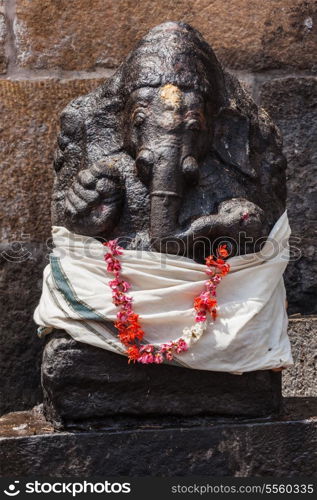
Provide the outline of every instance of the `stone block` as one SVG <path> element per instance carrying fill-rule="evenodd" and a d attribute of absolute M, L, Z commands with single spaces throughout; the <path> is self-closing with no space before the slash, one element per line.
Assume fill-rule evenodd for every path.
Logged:
<path fill-rule="evenodd" d="M 79 344 L 61 332 L 53 335 L 46 346 L 42 373 L 45 397 L 44 405 L 48 418 L 60 425 L 86 427 L 94 422 L 98 424 L 111 415 L 136 414 L 142 415 L 161 414 L 190 415 L 213 414 L 262 416 L 279 410 L 279 393 L 280 375 L 272 372 L 257 372 L 241 376 L 184 369 L 165 366 L 128 366 L 125 358 L 84 344 Z M 282 375 L 284 396 L 297 397 L 316 397 L 316 318 L 301 317 L 289 320 L 289 332 L 294 360 L 294 367 L 285 370 Z"/>
<path fill-rule="evenodd" d="M 196 476 L 217 477 L 254 477 L 283 478 L 316 477 L 316 468 L 313 458 L 316 447 L 316 419 L 308 413 L 303 419 L 301 415 L 285 416 L 281 419 L 270 420 L 216 419 L 206 417 L 202 418 L 173 419 L 170 417 L 157 419 L 115 419 L 99 432 L 52 432 L 48 425 L 39 420 L 35 413 L 31 416 L 10 414 L 3 419 L 5 429 L 0 438 L 1 472 L 2 477 L 95 477 L 99 476 L 154 477 Z M 22 421 L 28 432 L 21 430 Z M 20 430 L 15 429 L 18 421 Z"/>
<path fill-rule="evenodd" d="M 125 357 L 88 345 L 76 342 L 63 332 L 56 332 L 50 336 L 44 351 L 42 367 L 42 382 L 44 394 L 44 409 L 47 419 L 54 422 L 56 426 L 68 427 L 77 426 L 87 428 L 94 422 L 102 421 L 105 417 L 125 415 L 171 415 L 186 416 L 199 415 L 264 416 L 279 413 L 281 400 L 281 374 L 270 371 L 253 372 L 242 375 L 194 370 L 165 365 L 129 365 Z"/>
<path fill-rule="evenodd" d="M 15 25 L 18 64 L 23 67 L 37 69 L 60 68 L 67 70 L 91 70 L 97 66 L 116 67 L 132 48 L 138 39 L 145 34 L 148 29 L 162 22 L 170 20 L 187 22 L 200 30 L 206 39 L 213 47 L 217 56 L 225 66 L 234 69 L 260 70 L 278 68 L 317 69 L 315 57 L 317 42 L 317 8 L 315 0 L 272 0 L 265 2 L 258 0 L 234 0 L 230 2 L 203 0 L 160 0 L 137 1 L 133 0 L 95 0 L 92 8 L 90 3 L 83 0 L 31 0 L 16 0 L 17 19 Z"/>
<path fill-rule="evenodd" d="M 317 317 L 304 317 L 290 319 L 289 326 L 289 334 L 291 342 L 294 361 L 294 366 L 284 371 L 282 376 L 283 386 L 283 396 L 290 397 L 313 397 L 317 398 L 317 386 L 316 382 L 317 378 Z"/>
<path fill-rule="evenodd" d="M 316 278 L 317 274 L 317 238 L 315 226 L 316 218 L 316 174 L 315 170 L 317 159 L 317 79 L 313 77 L 289 78 L 275 79 L 264 84 L 261 90 L 261 104 L 269 113 L 272 118 L 279 127 L 284 137 L 284 152 L 288 161 L 287 179 L 288 195 L 287 207 L 292 231 L 291 242 L 292 250 L 291 261 L 286 272 L 286 281 L 290 314 L 298 312 L 312 314 L 317 312 L 317 304 L 316 300 L 317 288 Z"/>
<path fill-rule="evenodd" d="M 2 225 L 0 235 L 2 241 L 11 241 L 24 239 L 35 242 L 41 242 L 50 236 L 51 229 L 50 214 L 50 203 L 53 178 L 53 155 L 58 127 L 58 118 L 61 111 L 71 99 L 90 91 L 100 83 L 99 79 L 67 80 L 46 79 L 48 80 L 18 81 L 0 80 L 0 114 L 3 125 L 0 142 L 0 147 L 2 152 L 1 163 L 2 178 L 0 207 L 2 214 Z"/>

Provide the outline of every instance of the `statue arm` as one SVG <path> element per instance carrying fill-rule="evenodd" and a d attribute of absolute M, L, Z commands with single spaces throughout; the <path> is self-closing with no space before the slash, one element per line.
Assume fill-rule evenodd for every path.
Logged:
<path fill-rule="evenodd" d="M 91 236 L 110 233 L 117 223 L 121 212 L 123 196 L 121 179 L 111 156 L 106 156 L 103 148 L 93 146 L 87 139 L 87 122 L 94 97 L 93 92 L 90 96 L 77 98 L 66 107 L 61 116 L 61 129 L 55 156 L 54 167 L 56 172 L 52 200 L 52 222 L 56 225 L 62 225 L 75 232 Z"/>
<path fill-rule="evenodd" d="M 257 205 L 243 198 L 235 198 L 223 201 L 219 205 L 217 213 L 200 217 L 192 222 L 188 228 L 183 232 L 177 235 L 182 241 L 186 241 L 192 246 L 194 238 L 205 237 L 213 240 L 219 237 L 226 238 L 230 238 L 236 240 L 240 232 L 244 232 L 247 235 L 255 239 L 261 238 L 267 229 L 264 211 Z"/>

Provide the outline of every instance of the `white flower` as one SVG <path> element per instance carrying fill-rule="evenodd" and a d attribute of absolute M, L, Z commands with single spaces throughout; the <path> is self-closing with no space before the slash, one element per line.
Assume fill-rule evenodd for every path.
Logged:
<path fill-rule="evenodd" d="M 190 330 L 189 333 L 184 334 L 182 337 L 183 340 L 188 344 L 190 344 L 192 339 L 192 336 Z"/>
<path fill-rule="evenodd" d="M 187 343 L 189 347 L 194 343 L 198 341 L 206 329 L 207 327 L 207 321 L 203 321 L 205 322 L 198 322 L 194 324 L 191 328 L 185 327 L 183 331 L 183 334 L 181 338 Z"/>

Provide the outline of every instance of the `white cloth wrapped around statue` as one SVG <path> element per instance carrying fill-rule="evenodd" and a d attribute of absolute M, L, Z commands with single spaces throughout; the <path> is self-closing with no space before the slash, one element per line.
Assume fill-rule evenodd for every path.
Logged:
<path fill-rule="evenodd" d="M 230 272 L 217 287 L 218 315 L 215 321 L 210 319 L 206 330 L 199 340 L 187 350 L 174 357 L 176 364 L 194 369 L 239 373 L 290 366 L 293 362 L 287 331 L 288 322 L 285 306 L 286 301 L 283 273 L 288 263 L 289 253 L 288 243 L 290 230 L 286 211 L 275 224 L 261 252 L 229 258 Z M 115 329 L 109 322 L 114 322 L 118 311 L 112 300 L 111 290 L 108 284 L 113 277 L 106 269 L 104 259 L 105 247 L 96 239 L 71 233 L 66 228 L 54 226 L 52 232 L 55 248 L 50 257 L 50 263 L 44 270 L 43 290 L 40 302 L 34 314 L 35 322 L 40 325 L 39 332 L 45 334 L 55 329 L 63 329 L 76 340 L 124 355 L 125 348 L 117 338 Z M 133 285 L 128 294 L 133 297 L 134 310 L 139 316 L 145 335 L 144 340 L 149 343 L 162 343 L 171 341 L 180 337 L 184 328 L 194 325 L 193 299 L 202 291 L 206 278 L 206 266 L 199 264 L 188 258 L 138 250 L 125 250 L 119 258 L 122 266 L 122 276 Z"/>

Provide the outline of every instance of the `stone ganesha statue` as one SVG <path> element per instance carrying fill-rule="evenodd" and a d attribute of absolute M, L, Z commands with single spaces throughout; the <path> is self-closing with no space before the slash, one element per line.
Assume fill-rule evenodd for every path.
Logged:
<path fill-rule="evenodd" d="M 221 239 L 227 241 L 232 255 L 250 253 L 258 249 L 285 210 L 285 162 L 280 134 L 269 117 L 242 88 L 236 78 L 222 69 L 212 50 L 195 29 L 184 23 L 168 22 L 151 29 L 140 41 L 111 78 L 94 91 L 71 102 L 61 114 L 61 127 L 54 165 L 56 173 L 52 201 L 52 225 L 66 227 L 72 233 L 107 240 L 119 239 L 119 244 L 128 250 L 141 249 L 184 256 L 195 260 L 198 268 Z M 87 297 L 101 297 L 101 308 L 106 304 L 105 261 L 90 261 L 90 270 L 102 265 L 101 286 L 90 278 L 79 287 L 85 295 L 76 300 L 74 279 L 83 275 L 72 267 L 76 276 L 63 276 L 54 255 L 46 278 L 65 305 L 58 305 L 49 286 L 37 313 L 37 324 L 55 328 L 44 349 L 42 376 L 45 415 L 57 425 L 90 427 L 113 415 L 229 415 L 266 416 L 280 410 L 281 376 L 267 369 L 268 363 L 240 376 L 204 368 L 197 362 L 193 370 L 187 370 L 193 355 L 189 352 L 184 366 L 129 364 L 124 356 L 107 351 L 110 340 L 117 339 L 117 331 L 112 321 L 100 321 L 100 311 L 87 308 Z M 261 357 L 274 355 L 280 344 L 274 340 L 275 350 L 268 343 L 276 330 L 262 334 L 257 326 L 257 345 Z M 252 342 L 250 359 L 254 357 L 256 339 L 252 332 L 236 344 L 233 336 L 231 352 L 239 353 L 243 365 L 246 344 Z M 222 359 L 224 350 L 214 345 L 214 332 L 210 330 L 210 346 L 200 351 L 202 358 L 210 351 L 210 360 Z M 162 328 L 162 337 L 175 338 L 178 333 L 170 326 Z M 222 336 L 224 346 L 231 338 L 226 329 Z M 146 337 L 148 342 L 151 324 L 147 324 Z M 269 321 L 263 321 L 265 329 L 270 330 Z M 271 366 L 282 365 L 279 358 Z M 92 328 L 95 336 L 87 341 Z M 80 320 L 82 336 L 78 342 Z M 184 317 L 177 310 L 175 316 Z M 144 320 L 145 308 L 141 308 Z M 232 359 L 228 353 L 230 368 Z"/>
<path fill-rule="evenodd" d="M 52 207 L 53 225 L 61 225 L 76 233 L 109 239 L 124 237 L 120 244 L 128 248 L 142 248 L 171 253 L 181 253 L 202 263 L 206 253 L 206 241 L 210 243 L 223 236 L 234 242 L 232 251 L 241 254 L 255 250 L 285 209 L 285 159 L 282 153 L 279 133 L 267 114 L 257 106 L 248 94 L 243 90 L 235 77 L 223 71 L 212 50 L 195 29 L 184 23 L 168 22 L 151 29 L 141 40 L 112 77 L 96 90 L 71 102 L 61 114 L 61 128 L 54 166 L 56 171 Z M 238 241 L 239 232 L 248 237 L 248 244 Z M 195 245 L 196 240 L 205 244 Z"/>

